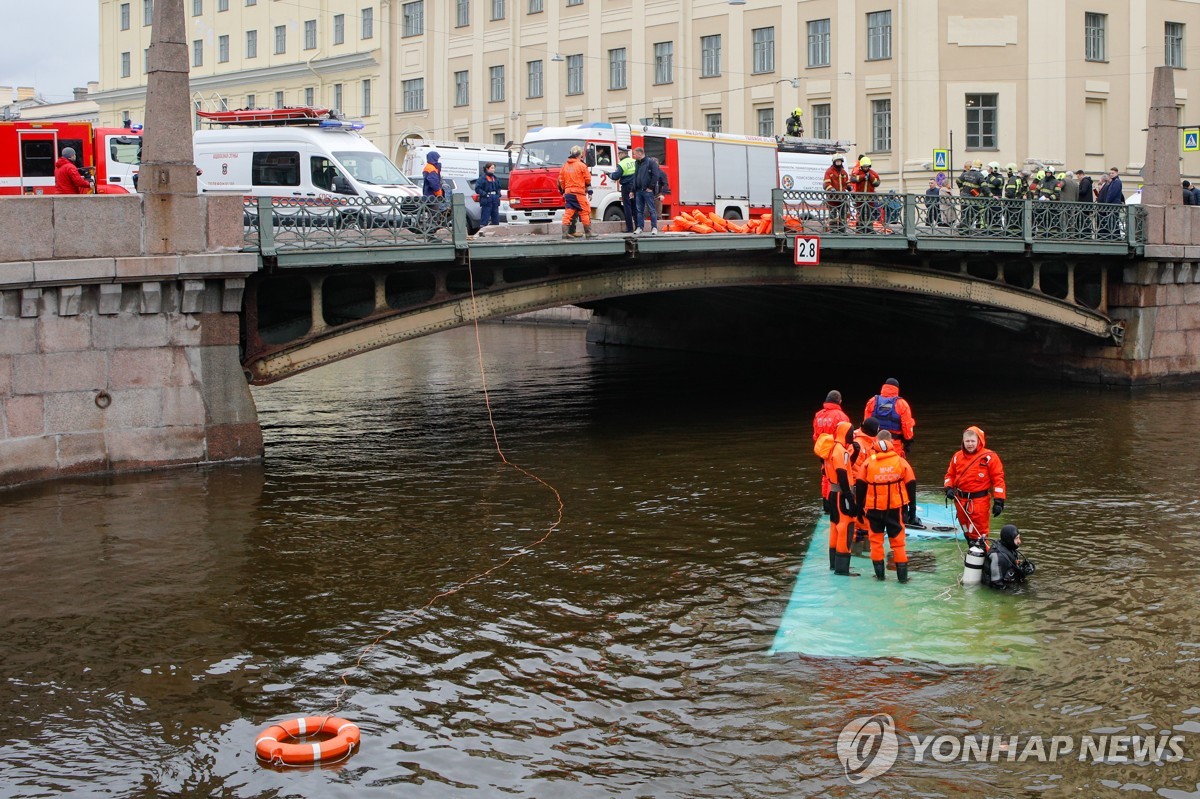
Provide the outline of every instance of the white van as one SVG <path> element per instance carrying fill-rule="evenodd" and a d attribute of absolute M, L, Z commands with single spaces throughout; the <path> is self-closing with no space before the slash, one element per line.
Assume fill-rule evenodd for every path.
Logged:
<path fill-rule="evenodd" d="M 499 209 L 500 224 L 525 221 L 520 215 L 512 211 L 507 201 L 507 193 L 510 168 L 516 157 L 516 153 L 500 147 L 463 142 L 438 142 L 422 139 L 405 139 L 402 145 L 403 154 L 402 163 L 405 174 L 411 177 L 421 175 L 427 160 L 427 153 L 434 151 L 438 152 L 442 177 L 461 178 L 473 188 L 474 181 L 483 174 L 486 164 L 495 163 L 495 175 L 501 186 L 501 201 Z"/>
<path fill-rule="evenodd" d="M 198 181 L 201 192 L 234 192 L 253 197 L 296 198 L 295 210 L 277 207 L 274 212 L 281 216 L 303 216 L 309 219 L 335 219 L 336 197 L 395 198 L 421 197 L 421 189 L 410 181 L 387 157 L 348 123 L 329 119 L 319 125 L 293 125 L 273 127 L 235 127 L 197 131 L 194 135 L 195 160 L 200 172 Z"/>

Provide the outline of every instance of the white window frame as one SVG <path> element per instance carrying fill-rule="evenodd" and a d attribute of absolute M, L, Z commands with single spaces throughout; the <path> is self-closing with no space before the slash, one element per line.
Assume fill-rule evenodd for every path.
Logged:
<path fill-rule="evenodd" d="M 871 152 L 889 152 L 892 148 L 891 98 L 880 98 L 871 100 L 871 139 L 872 143 Z"/>
<path fill-rule="evenodd" d="M 815 138 L 824 139 L 828 139 L 832 138 L 831 121 L 831 103 L 814 103 L 810 105 L 810 111 L 812 122 L 812 134 Z"/>
<path fill-rule="evenodd" d="M 424 103 L 424 78 L 415 78 L 402 81 L 403 112 L 415 112 L 425 110 Z"/>
<path fill-rule="evenodd" d="M 470 99 L 470 95 L 469 86 L 470 82 L 468 69 L 454 72 L 455 90 L 455 99 L 454 103 L 455 107 L 461 107 L 469 105 Z"/>
<path fill-rule="evenodd" d="M 892 58 L 892 14 L 890 10 L 867 13 L 867 60 L 886 60 Z"/>
<path fill-rule="evenodd" d="M 774 34 L 775 30 L 773 26 L 752 29 L 752 47 L 753 51 L 752 74 L 765 74 L 775 72 L 775 39 Z"/>
<path fill-rule="evenodd" d="M 566 95 L 575 95 L 582 94 L 584 90 L 583 54 L 573 54 L 566 57 L 567 69 Z"/>
<path fill-rule="evenodd" d="M 489 102 L 503 102 L 505 98 L 505 69 L 504 65 L 495 65 L 489 67 Z"/>
<path fill-rule="evenodd" d="M 625 47 L 609 49 L 608 53 L 609 67 L 609 90 L 623 90 L 628 88 L 627 74 L 627 51 Z"/>
<path fill-rule="evenodd" d="M 808 45 L 807 66 L 810 68 L 831 66 L 831 18 L 812 20 L 807 22 L 807 33 Z"/>
<path fill-rule="evenodd" d="M 314 19 L 304 21 L 304 50 L 312 50 L 317 48 L 317 21 Z"/>
<path fill-rule="evenodd" d="M 277 25 L 274 29 L 274 54 L 278 55 L 286 53 L 287 45 L 287 30 L 286 25 Z"/>
<path fill-rule="evenodd" d="M 998 135 L 998 93 L 969 93 L 965 96 L 966 142 L 966 150 L 995 150 L 999 148 Z"/>
<path fill-rule="evenodd" d="M 1107 30 L 1107 14 L 1092 12 L 1085 12 L 1084 30 L 1085 34 L 1085 60 L 1092 62 L 1107 62 L 1106 34 Z"/>
<path fill-rule="evenodd" d="M 245 50 L 245 58 L 249 59 L 257 57 L 257 29 L 246 31 Z"/>
<path fill-rule="evenodd" d="M 340 45 L 345 43 L 345 14 L 336 14 L 333 18 L 333 26 L 332 41 L 333 45 Z"/>
<path fill-rule="evenodd" d="M 721 62 L 722 38 L 721 34 L 714 34 L 701 37 L 701 78 L 720 77 L 721 73 Z"/>
<path fill-rule="evenodd" d="M 1186 23 L 1167 21 L 1164 24 L 1164 64 L 1170 67 L 1182 69 L 1186 68 L 1185 54 L 1186 52 L 1185 45 Z"/>
<path fill-rule="evenodd" d="M 544 96 L 544 64 L 542 60 L 527 61 L 527 97 L 531 99 L 536 98 L 540 98 Z"/>
<path fill-rule="evenodd" d="M 655 42 L 653 46 L 654 54 L 654 85 L 664 85 L 673 83 L 673 41 Z"/>
<path fill-rule="evenodd" d="M 405 38 L 423 35 L 424 31 L 424 0 L 412 0 L 402 5 L 403 32 L 401 36 Z"/>
<path fill-rule="evenodd" d="M 367 40 L 373 39 L 374 24 L 373 7 L 370 7 L 361 9 L 361 40 Z"/>

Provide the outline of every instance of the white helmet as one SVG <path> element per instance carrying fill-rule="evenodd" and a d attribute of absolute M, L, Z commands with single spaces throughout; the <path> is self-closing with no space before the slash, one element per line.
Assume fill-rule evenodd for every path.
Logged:
<path fill-rule="evenodd" d="M 1000 170 L 1000 165 L 997 161 L 993 161 L 988 163 L 989 170 L 990 169 Z"/>

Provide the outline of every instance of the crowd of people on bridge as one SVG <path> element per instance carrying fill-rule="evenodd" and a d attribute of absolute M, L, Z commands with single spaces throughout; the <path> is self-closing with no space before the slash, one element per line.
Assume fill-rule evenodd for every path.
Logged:
<path fill-rule="evenodd" d="M 1095 181 L 1082 170 L 1056 172 L 1051 168 L 1019 169 L 1017 164 L 968 160 L 957 178 L 942 170 L 928 183 L 921 209 L 921 223 L 932 229 L 944 227 L 963 234 L 983 232 L 1017 235 L 1022 231 L 1024 200 L 1035 201 L 1031 221 L 1035 233 L 1110 238 L 1120 231 L 1120 206 L 1126 202 L 1118 168 L 1114 167 Z M 899 221 L 900 203 L 893 190 L 884 197 L 875 196 L 881 181 L 868 156 L 860 155 L 852 169 L 846 169 L 844 156 L 836 153 L 824 176 L 829 232 L 847 233 L 847 220 L 853 218 L 855 231 L 869 233 Z M 1191 191 L 1184 182 L 1184 203 L 1200 203 L 1200 191 Z M 1093 204 L 1091 209 L 1075 209 L 1069 214 L 1062 202 Z"/>
<path fill-rule="evenodd" d="M 866 403 L 861 425 L 855 428 L 842 406 L 842 394 L 831 390 L 813 420 L 814 453 L 821 459 L 821 492 L 823 507 L 829 519 L 828 566 L 835 576 L 859 576 L 849 568 L 852 556 L 860 553 L 864 543 L 868 543 L 875 579 L 886 580 L 885 539 L 900 583 L 909 581 L 905 529 L 924 527 L 917 513 L 917 477 L 907 457 L 912 452 L 917 424 L 910 404 L 901 396 L 899 382 L 890 377 Z M 1022 581 L 1033 570 L 1019 550 L 1020 535 L 1014 524 L 1003 527 L 999 545 L 989 542 L 990 518 L 1002 515 L 1008 497 L 1003 465 L 998 454 L 987 447 L 984 431 L 975 425 L 963 431 L 960 448 L 953 453 L 942 481 L 946 501 L 953 503 L 957 520 L 968 543 L 985 551 L 983 584 L 1002 589 Z"/>

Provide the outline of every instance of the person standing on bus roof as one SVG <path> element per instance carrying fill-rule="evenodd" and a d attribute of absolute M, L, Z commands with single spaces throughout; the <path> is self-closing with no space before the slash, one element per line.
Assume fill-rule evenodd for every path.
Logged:
<path fill-rule="evenodd" d="M 81 175 L 73 160 L 76 156 L 75 149 L 66 146 L 62 151 L 60 158 L 56 161 L 54 169 L 56 191 L 60 194 L 86 194 L 91 193 L 91 183 Z"/>
<path fill-rule="evenodd" d="M 633 150 L 634 157 L 637 162 L 634 178 L 634 183 L 636 202 L 636 224 L 634 230 L 635 235 L 640 234 L 647 210 L 649 211 L 651 224 L 650 233 L 658 234 L 658 205 L 670 190 L 668 182 L 656 159 L 646 155 L 644 148 L 638 147 Z"/>

